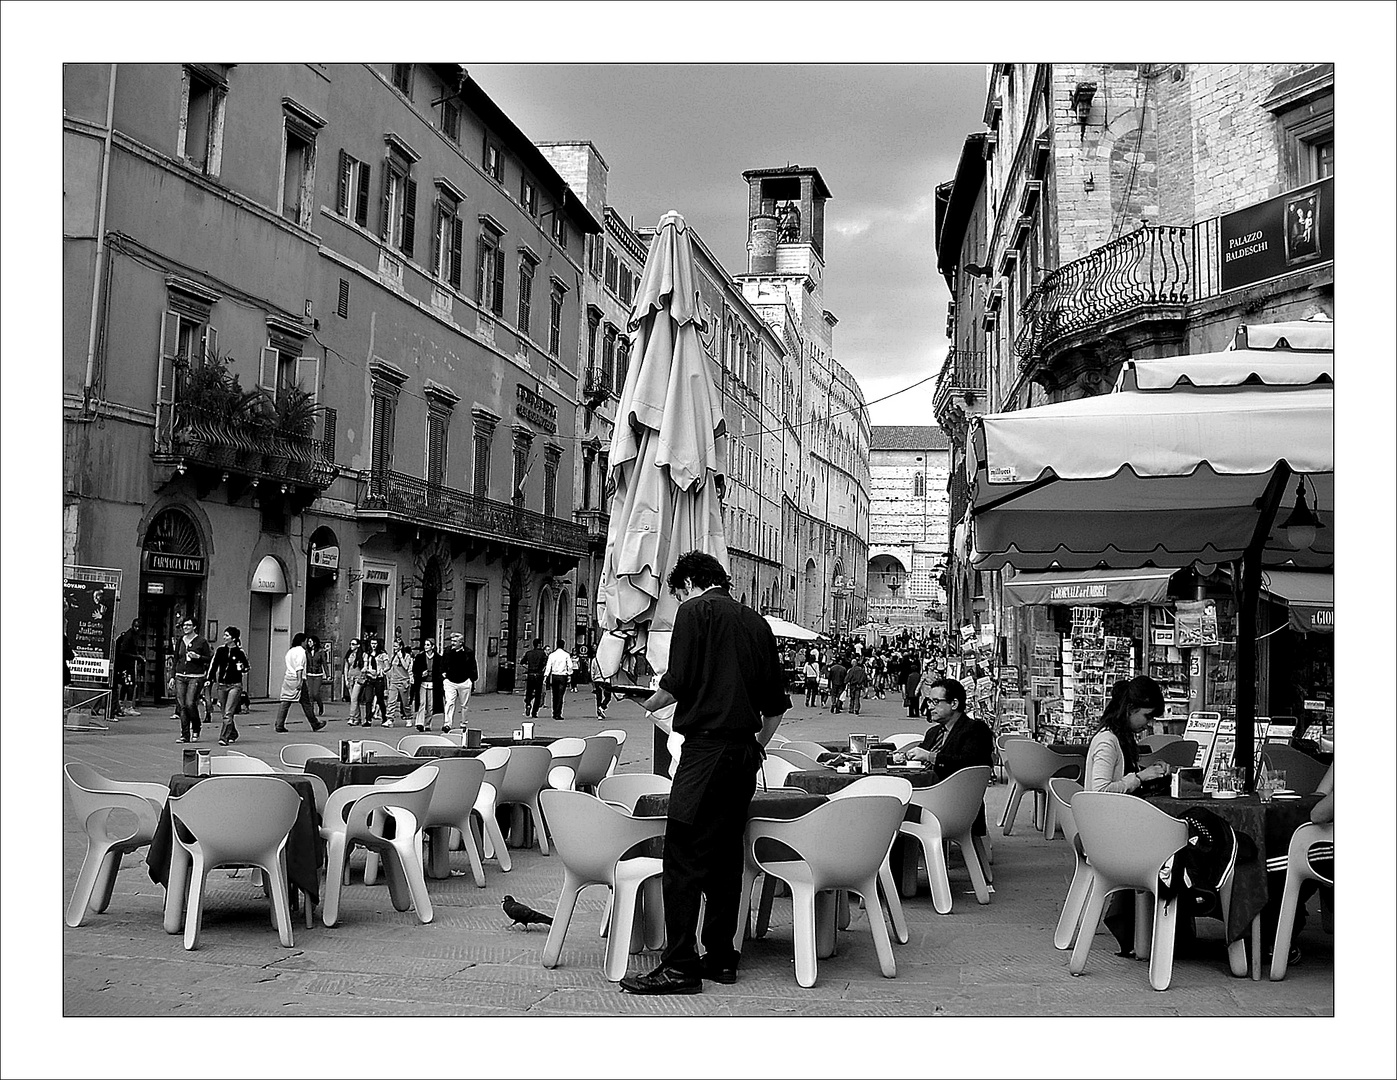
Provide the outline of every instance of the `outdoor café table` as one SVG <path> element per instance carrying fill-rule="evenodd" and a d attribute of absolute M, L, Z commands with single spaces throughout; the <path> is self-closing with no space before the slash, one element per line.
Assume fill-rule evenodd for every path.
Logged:
<path fill-rule="evenodd" d="M 846 738 L 841 740 L 820 741 L 818 745 L 833 753 L 848 753 L 850 749 L 849 740 Z M 870 748 L 887 750 L 892 751 L 896 748 L 894 743 L 886 741 L 880 741 L 872 744 Z"/>
<path fill-rule="evenodd" d="M 449 758 L 464 757 L 471 758 L 478 757 L 488 746 L 473 747 L 436 745 L 426 745 L 417 748 L 414 752 L 414 756 L 421 758 Z"/>
<path fill-rule="evenodd" d="M 330 793 L 343 786 L 359 784 L 374 785 L 380 777 L 398 777 L 403 776 L 431 762 L 415 757 L 381 757 L 371 762 L 345 763 L 329 758 L 313 758 L 307 761 L 304 767 L 305 773 L 317 776 L 325 782 Z"/>
<path fill-rule="evenodd" d="M 1244 937 L 1253 919 L 1266 905 L 1268 898 L 1266 865 L 1268 853 L 1283 854 L 1287 852 L 1292 834 L 1302 824 L 1308 821 L 1312 810 L 1322 797 L 1318 794 L 1303 796 L 1297 799 L 1274 799 L 1268 804 L 1263 804 L 1257 794 L 1222 800 L 1207 797 L 1182 799 L 1164 795 L 1145 797 L 1147 801 L 1175 817 L 1181 817 L 1190 809 L 1206 809 L 1228 823 L 1239 834 L 1246 834 L 1256 846 L 1256 858 L 1236 862 L 1230 915 L 1226 929 L 1226 941 L 1231 942 Z"/>
<path fill-rule="evenodd" d="M 323 855 L 313 786 L 303 774 L 291 773 L 271 774 L 294 787 L 301 797 L 301 808 L 288 836 L 286 851 L 287 872 L 290 885 L 310 896 L 313 902 L 319 899 L 318 868 Z M 183 847 L 174 842 L 169 805 L 162 810 L 146 859 L 150 879 L 166 888 L 165 928 L 168 933 L 179 933 L 182 923 L 185 898 L 184 889 L 170 889 L 171 880 L 187 880 L 189 857 Z M 170 776 L 169 789 L 171 797 L 182 795 L 207 777 L 181 774 Z"/>
<path fill-rule="evenodd" d="M 917 888 L 917 848 L 915 840 L 900 833 L 896 836 L 890 855 L 890 869 L 903 897 L 915 896 Z M 863 778 L 864 774 L 839 772 L 831 770 L 801 770 L 787 774 L 786 785 L 816 794 L 829 795 Z M 914 788 L 931 787 L 935 782 L 934 771 L 928 768 L 903 768 L 891 767 L 886 775 L 900 776 L 909 780 Z M 906 813 L 907 820 L 917 820 L 916 813 L 910 806 Z"/>

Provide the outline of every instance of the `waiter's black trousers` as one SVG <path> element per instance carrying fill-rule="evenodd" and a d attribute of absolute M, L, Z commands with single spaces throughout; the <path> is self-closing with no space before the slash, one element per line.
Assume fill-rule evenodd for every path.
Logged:
<path fill-rule="evenodd" d="M 743 838 L 760 759 L 756 741 L 750 740 L 715 747 L 686 742 L 670 796 L 671 815 L 666 827 L 662 882 L 667 940 L 662 962 L 677 969 L 697 975 L 700 965 L 697 949 L 700 896 L 705 897 L 702 939 L 706 955 L 713 964 L 735 964 L 739 954 L 733 946 L 737 929 L 744 861 Z"/>

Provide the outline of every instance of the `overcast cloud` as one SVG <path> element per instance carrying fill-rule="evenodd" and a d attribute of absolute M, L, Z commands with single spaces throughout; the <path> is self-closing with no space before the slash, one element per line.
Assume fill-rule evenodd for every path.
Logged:
<path fill-rule="evenodd" d="M 835 357 L 855 375 L 870 402 L 937 372 L 945 354 L 946 288 L 935 269 L 933 193 L 936 185 L 952 178 L 964 136 L 981 128 L 986 72 L 983 66 L 919 65 L 502 65 L 465 63 L 473 76 L 533 141 L 591 140 L 609 166 L 608 203 L 639 226 L 653 225 L 670 208 L 681 211 L 733 274 L 745 271 L 747 193 L 742 171 L 795 163 L 818 168 L 833 195 L 826 210 L 825 306 L 836 316 Z M 929 423 L 933 383 L 870 407 L 874 424 Z"/>

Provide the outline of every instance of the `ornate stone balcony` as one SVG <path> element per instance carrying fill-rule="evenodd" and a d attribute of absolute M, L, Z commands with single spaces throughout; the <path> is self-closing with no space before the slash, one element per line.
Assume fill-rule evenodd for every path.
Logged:
<path fill-rule="evenodd" d="M 953 439 L 963 437 L 966 417 L 984 411 L 987 406 L 988 373 L 986 353 L 951 349 L 943 363 L 933 399 L 934 414 L 938 424 Z"/>
<path fill-rule="evenodd" d="M 585 530 L 588 542 L 595 548 L 599 544 L 604 547 L 607 538 L 609 527 L 609 514 L 607 510 L 601 508 L 575 509 L 573 515 L 574 521 Z"/>

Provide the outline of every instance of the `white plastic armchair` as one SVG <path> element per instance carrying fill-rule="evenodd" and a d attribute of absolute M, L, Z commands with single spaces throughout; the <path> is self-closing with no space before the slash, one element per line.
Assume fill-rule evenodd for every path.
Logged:
<path fill-rule="evenodd" d="M 947 841 L 958 844 L 978 902 L 983 905 L 990 903 L 990 894 L 983 868 L 973 842 L 972 829 L 979 812 L 992 772 L 988 765 L 963 768 L 931 787 L 913 790 L 910 802 L 921 811 L 919 821 L 902 821 L 900 832 L 919 842 L 926 865 L 935 910 L 940 914 L 947 914 L 953 909 L 945 854 Z"/>
<path fill-rule="evenodd" d="M 577 789 L 594 793 L 600 782 L 610 775 L 619 751 L 619 746 L 614 737 L 607 735 L 595 735 L 584 739 L 585 748 L 576 766 L 575 785 Z"/>
<path fill-rule="evenodd" d="M 553 767 L 565 766 L 571 769 L 575 779 L 580 761 L 586 750 L 586 741 L 579 737 L 565 737 L 556 740 L 549 744 L 547 748 L 551 756 L 550 775 Z"/>
<path fill-rule="evenodd" d="M 123 855 L 149 845 L 155 833 L 160 815 L 168 797 L 167 786 L 153 783 L 113 781 L 86 764 L 72 762 L 63 766 L 67 790 L 73 809 L 87 836 L 87 851 L 64 919 L 70 927 L 81 926 L 89 913 L 102 913 L 108 909 Z M 129 813 L 136 819 L 129 828 L 119 827 L 120 817 L 113 821 L 113 811 Z"/>
<path fill-rule="evenodd" d="M 1300 887 L 1308 879 L 1333 887 L 1333 878 L 1322 873 L 1315 867 L 1313 860 L 1318 857 L 1326 857 L 1332 860 L 1334 849 L 1334 825 L 1309 822 L 1298 827 L 1293 834 L 1288 848 L 1286 873 L 1269 976 L 1274 982 L 1283 979 L 1286 974 Z"/>
<path fill-rule="evenodd" d="M 819 770 L 829 768 L 802 751 L 789 749 L 790 744 L 786 744 L 780 747 L 767 747 L 766 752 L 768 759 L 775 757 L 788 761 L 800 770 Z"/>
<path fill-rule="evenodd" d="M 460 744 L 445 736 L 433 734 L 415 733 L 402 737 L 397 744 L 396 748 L 399 753 L 409 756 L 414 756 L 420 747 L 427 746 L 455 746 Z"/>
<path fill-rule="evenodd" d="M 1003 745 L 1002 756 L 1013 785 L 1000 825 L 1005 836 L 1010 835 L 1024 793 L 1033 792 L 1035 813 L 1039 805 L 1043 805 L 1043 829 L 1045 839 L 1052 839 L 1056 832 L 1057 826 L 1052 808 L 1046 797 L 1047 781 L 1056 774 L 1069 770 L 1076 771 L 1072 779 L 1082 780 L 1085 768 L 1084 757 L 1057 754 L 1047 746 L 1032 739 L 1008 739 Z"/>
<path fill-rule="evenodd" d="M 510 747 L 509 761 L 498 791 L 497 806 L 514 805 L 520 809 L 516 816 L 516 824 L 523 826 L 522 812 L 527 808 L 542 854 L 549 855 L 549 849 L 545 820 L 538 797 L 540 792 L 547 788 L 549 774 L 554 765 L 564 763 L 553 759 L 549 747 L 524 745 Z"/>
<path fill-rule="evenodd" d="M 199 946 L 207 872 L 221 866 L 254 867 L 265 873 L 280 943 L 289 949 L 294 944 L 285 857 L 288 835 L 300 812 L 301 798 L 292 786 L 274 777 L 251 775 L 215 776 L 194 786 L 183 795 L 168 799 L 174 840 L 187 854 L 188 860 L 172 861 L 168 890 L 183 896 L 188 875 L 184 923 L 184 948 L 191 951 Z"/>
<path fill-rule="evenodd" d="M 1071 799 L 1084 788 L 1081 784 L 1065 778 L 1055 777 L 1048 781 L 1048 797 L 1055 805 L 1057 816 L 1065 836 L 1074 853 L 1074 872 L 1054 934 L 1054 944 L 1057 949 L 1064 950 L 1071 948 L 1077 935 L 1090 879 L 1090 872 L 1071 808 Z"/>
<path fill-rule="evenodd" d="M 873 795 L 892 795 L 900 800 L 905 810 L 913 795 L 914 789 L 910 781 L 902 777 L 878 775 L 869 775 L 829 795 L 830 800 Z M 879 869 L 878 876 L 880 892 L 887 906 L 895 940 L 900 944 L 906 944 L 910 937 L 898 890 L 891 869 L 890 861 L 891 849 Z"/>
<path fill-rule="evenodd" d="M 797 819 L 785 820 L 758 817 L 749 820 L 746 838 L 747 853 L 760 870 L 785 882 L 791 888 L 794 923 L 794 946 L 797 983 L 803 987 L 814 986 L 817 976 L 816 945 L 816 895 L 824 893 L 830 897 L 822 903 L 824 917 L 833 918 L 833 890 L 848 889 L 863 897 L 883 976 L 891 978 L 897 974 L 888 931 L 877 896 L 879 869 L 887 855 L 905 810 L 901 801 L 893 795 L 872 795 L 829 801 Z M 798 856 L 793 859 L 769 852 L 763 844 L 764 839 L 778 841 Z"/>
<path fill-rule="evenodd" d="M 564 865 L 564 881 L 542 959 L 543 967 L 556 968 L 579 893 L 588 885 L 605 885 L 610 889 L 611 923 L 603 966 L 607 980 L 615 982 L 624 977 L 630 951 L 638 951 L 640 934 L 636 916 L 640 894 L 646 888 L 646 909 L 657 914 L 659 876 L 662 871 L 662 859 L 639 855 L 624 860 L 621 856 L 641 842 L 664 834 L 665 818 L 636 818 L 591 795 L 577 791 L 543 790 L 539 798 L 553 826 L 556 851 Z"/>
<path fill-rule="evenodd" d="M 827 748 L 816 742 L 809 740 L 787 740 L 780 748 L 784 750 L 802 753 L 817 761 L 819 756 L 830 752 Z"/>
<path fill-rule="evenodd" d="M 903 751 L 910 747 L 919 745 L 924 737 L 924 733 L 906 732 L 908 733 L 898 733 L 886 736 L 884 741 L 892 743 L 895 751 Z"/>
<path fill-rule="evenodd" d="M 362 740 L 361 747 L 363 752 L 368 752 L 389 757 L 402 757 L 409 756 L 393 745 L 379 740 Z"/>
<path fill-rule="evenodd" d="M 759 781 L 767 790 L 776 789 L 785 786 L 786 778 L 793 772 L 801 771 L 804 767 L 781 757 L 775 756 L 768 747 L 767 755 L 763 761 L 761 767 Z"/>
<path fill-rule="evenodd" d="M 273 766 L 259 759 L 244 755 L 230 755 L 211 756 L 210 763 L 211 775 L 269 775 L 278 771 Z"/>
<path fill-rule="evenodd" d="M 671 777 L 650 773 L 616 773 L 605 778 L 597 785 L 597 797 L 629 813 L 634 813 L 637 802 L 643 795 L 667 793 L 671 790 L 672 782 Z"/>
<path fill-rule="evenodd" d="M 1153 931 L 1149 947 L 1149 982 L 1154 990 L 1166 990 L 1171 982 L 1178 895 L 1166 901 L 1161 895 L 1160 876 L 1162 868 L 1188 843 L 1187 824 L 1143 800 L 1124 793 L 1082 791 L 1074 795 L 1070 805 L 1091 874 L 1069 969 L 1074 976 L 1082 974 L 1108 894 L 1125 888 L 1149 893 L 1154 899 Z M 1137 907 L 1137 937 L 1142 930 Z"/>
<path fill-rule="evenodd" d="M 476 887 L 484 888 L 486 883 L 478 842 L 470 820 L 486 772 L 485 765 L 477 758 L 446 758 L 435 760 L 433 765 L 438 771 L 426 816 L 418 822 L 430 854 L 423 860 L 427 878 L 446 879 L 450 877 L 449 855 L 452 837 L 458 833 L 470 863 Z M 365 884 L 376 884 L 380 860 L 378 852 L 371 850 L 367 853 L 364 874 Z M 379 777 L 374 786 L 396 783 L 399 777 Z M 370 826 L 381 832 L 382 815 L 376 815 Z"/>
<path fill-rule="evenodd" d="M 423 765 L 394 783 L 379 785 L 347 785 L 337 789 L 330 795 L 320 833 L 327 844 L 327 865 L 322 917 L 325 926 L 334 926 L 338 920 L 339 907 L 350 851 L 357 844 L 378 852 L 385 860 L 391 899 L 396 910 L 403 911 L 414 905 L 420 922 L 429 923 L 434 916 L 426 888 L 422 857 L 422 824 L 426 819 L 438 773 L 437 765 Z M 369 819 L 378 810 L 391 817 L 395 832 L 391 840 L 372 827 Z"/>
<path fill-rule="evenodd" d="M 486 771 L 475 806 L 475 812 L 480 822 L 479 838 L 483 859 L 495 858 L 502 872 L 509 872 L 512 865 L 505 840 L 496 816 L 499 790 L 507 773 L 512 747 L 491 747 L 484 750 L 476 759 L 486 766 Z"/>
<path fill-rule="evenodd" d="M 598 732 L 598 736 L 607 736 L 615 738 L 617 742 L 617 754 L 611 765 L 608 775 L 613 775 L 619 766 L 620 756 L 620 750 L 624 745 L 626 740 L 627 734 L 624 729 L 607 729 L 602 731 Z"/>
<path fill-rule="evenodd" d="M 283 765 L 292 768 L 304 769 L 306 762 L 313 759 L 337 759 L 338 755 L 332 750 L 319 744 L 309 743 L 285 744 L 280 753 L 280 759 Z"/>
<path fill-rule="evenodd" d="M 1183 741 L 1183 736 L 1175 734 L 1157 734 L 1136 738 L 1137 745 L 1142 752 L 1156 753 L 1164 747 L 1172 743 Z"/>
<path fill-rule="evenodd" d="M 1199 744 L 1195 741 L 1176 738 L 1155 750 L 1141 753 L 1138 764 L 1143 768 L 1155 763 L 1162 763 L 1177 767 L 1192 767 L 1196 757 Z"/>

